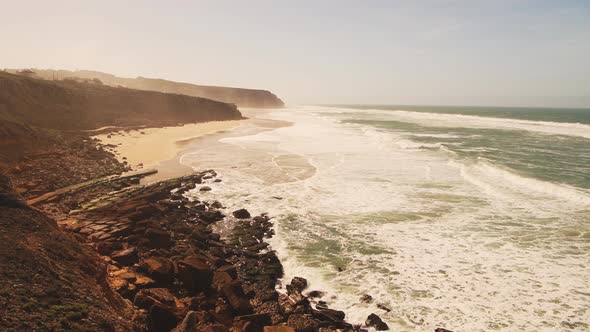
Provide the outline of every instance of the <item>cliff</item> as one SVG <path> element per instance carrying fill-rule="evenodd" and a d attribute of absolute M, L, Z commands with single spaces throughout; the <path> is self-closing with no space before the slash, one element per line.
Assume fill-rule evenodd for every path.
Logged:
<path fill-rule="evenodd" d="M 71 80 L 51 81 L 0 72 L 0 160 L 9 160 L 22 153 L 27 146 L 46 143 L 49 134 L 59 134 L 65 131 L 76 131 L 91 130 L 108 126 L 166 126 L 187 123 L 239 119 L 243 117 L 234 105 L 208 99 L 190 96 L 107 86 L 97 83 L 87 83 Z"/>
<path fill-rule="evenodd" d="M 101 72 L 84 70 L 78 71 L 33 69 L 30 75 L 49 80 L 69 78 L 76 78 L 88 80 L 96 79 L 100 80 L 103 84 L 111 86 L 120 86 L 133 89 L 182 94 L 190 96 L 201 97 L 234 104 L 240 107 L 259 108 L 279 108 L 284 106 L 283 101 L 274 94 L 266 90 L 224 87 L 200 85 L 170 81 L 168 80 L 139 77 L 135 78 L 124 78 Z"/>

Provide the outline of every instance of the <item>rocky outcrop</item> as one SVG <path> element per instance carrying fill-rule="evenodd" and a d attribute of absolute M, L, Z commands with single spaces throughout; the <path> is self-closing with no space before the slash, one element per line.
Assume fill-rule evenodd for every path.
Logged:
<path fill-rule="evenodd" d="M 302 331 L 322 329 L 326 331 L 353 330 L 352 325 L 346 323 L 344 313 L 324 306 L 315 306 L 302 292 L 308 287 L 305 279 L 296 277 L 286 286 L 287 294 L 279 294 L 276 289 L 277 282 L 283 275 L 283 268 L 275 253 L 264 240 L 274 235 L 271 219 L 267 215 L 252 216 L 241 208 L 233 217 L 227 217 L 219 203 L 189 199 L 182 194 L 192 190 L 191 195 L 199 195 L 197 184 L 207 184 L 215 191 L 215 172 L 210 170 L 189 176 L 163 181 L 145 186 L 134 184 L 114 192 L 102 181 L 97 181 L 95 187 L 86 186 L 73 196 L 86 202 L 77 204 L 82 208 L 68 212 L 67 218 L 60 222 L 65 228 L 84 237 L 108 265 L 108 282 L 121 297 L 129 299 L 138 311 L 138 320 L 150 331 L 204 331 L 264 331 Z M 223 238 L 212 231 L 210 226 L 223 221 L 228 229 Z M 66 196 L 58 196 L 53 203 L 58 205 L 66 201 Z"/>
<path fill-rule="evenodd" d="M 80 242 L 77 237 L 59 229 L 55 221 L 38 211 L 27 206 L 17 193 L 12 190 L 6 177 L 0 177 L 0 195 L 11 199 L 4 200 L 0 210 L 0 309 L 0 330 L 7 331 L 136 331 L 140 328 L 133 320 L 133 309 L 115 292 L 107 284 L 106 266 L 92 249 Z"/>
<path fill-rule="evenodd" d="M 284 106 L 284 102 L 274 94 L 266 90 L 225 87 L 200 85 L 170 81 L 168 80 L 139 77 L 135 78 L 128 78 L 118 77 L 110 74 L 94 71 L 86 71 L 46 70 L 34 69 L 32 74 L 28 75 L 48 79 L 59 79 L 74 78 L 79 81 L 82 80 L 91 84 L 103 84 L 111 86 L 120 86 L 132 89 L 155 91 L 167 93 L 181 94 L 190 96 L 201 97 L 228 103 L 234 104 L 240 107 L 261 108 L 279 108 Z"/>
<path fill-rule="evenodd" d="M 378 331 L 382 331 L 389 330 L 389 329 L 388 325 L 384 322 L 383 322 L 381 318 L 375 314 L 370 314 L 367 318 L 365 325 L 369 327 L 373 327 Z"/>

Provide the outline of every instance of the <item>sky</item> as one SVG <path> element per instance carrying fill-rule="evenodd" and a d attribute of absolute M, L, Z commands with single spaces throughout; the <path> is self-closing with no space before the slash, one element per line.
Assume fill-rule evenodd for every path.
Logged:
<path fill-rule="evenodd" d="M 590 0 L 577 1 L 479 0 L 379 1 L 315 0 L 177 1 L 43 0 L 0 0 L 0 68 L 37 68 L 98 70 L 126 77 L 153 77 L 200 84 L 269 89 L 290 104 L 384 104 L 590 107 Z"/>

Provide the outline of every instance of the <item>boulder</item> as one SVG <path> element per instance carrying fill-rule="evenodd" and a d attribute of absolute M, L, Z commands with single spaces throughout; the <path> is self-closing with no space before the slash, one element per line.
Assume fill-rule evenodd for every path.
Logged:
<path fill-rule="evenodd" d="M 149 240 L 148 245 L 153 248 L 165 248 L 169 247 L 172 243 L 171 237 L 169 233 L 163 230 L 159 229 L 152 228 L 148 228 L 145 232 L 145 237 Z"/>
<path fill-rule="evenodd" d="M 199 190 L 203 192 L 207 191 L 211 191 L 212 189 L 208 186 L 202 186 Z"/>
<path fill-rule="evenodd" d="M 113 254 L 112 259 L 122 265 L 127 266 L 135 264 L 138 260 L 138 256 L 137 251 L 135 247 L 129 247 L 129 248 L 119 251 Z"/>
<path fill-rule="evenodd" d="M 325 308 L 327 309 L 323 309 L 315 311 L 314 312 L 314 317 L 318 318 L 319 320 L 328 322 L 332 324 L 341 324 L 343 321 L 345 317 L 345 313 L 341 311 Z"/>
<path fill-rule="evenodd" d="M 308 284 L 306 279 L 301 277 L 294 277 L 292 280 L 290 286 L 291 284 L 292 289 L 295 289 L 301 292 L 305 289 L 306 289 Z"/>
<path fill-rule="evenodd" d="M 235 281 L 230 284 L 226 284 L 221 287 L 221 293 L 224 295 L 235 312 L 242 315 L 252 313 L 253 309 L 248 299 L 245 295 L 239 281 Z"/>
<path fill-rule="evenodd" d="M 373 300 L 372 296 L 368 294 L 363 294 L 360 298 L 360 302 L 363 303 L 371 303 Z"/>
<path fill-rule="evenodd" d="M 237 210 L 232 212 L 232 213 L 235 218 L 242 219 L 246 219 L 251 218 L 251 216 L 249 212 L 245 209 L 239 209 Z"/>
<path fill-rule="evenodd" d="M 228 273 L 231 277 L 232 279 L 236 279 L 237 277 L 237 271 L 234 265 L 225 265 L 220 267 L 215 271 L 221 272 L 225 272 Z"/>
<path fill-rule="evenodd" d="M 219 271 L 215 271 L 214 274 L 212 282 L 212 287 L 219 291 L 225 286 L 227 285 L 231 285 L 234 279 L 226 272 Z"/>
<path fill-rule="evenodd" d="M 176 315 L 176 311 L 174 307 L 169 306 L 159 303 L 155 303 L 150 309 L 148 314 L 149 330 L 156 332 L 162 331 L 163 332 L 167 332 L 174 328 L 178 323 L 178 319 Z"/>
<path fill-rule="evenodd" d="M 143 261 L 143 265 L 150 276 L 151 276 L 155 279 L 160 280 L 170 280 L 173 276 L 174 272 L 174 268 L 173 264 L 169 259 L 162 257 L 151 257 Z"/>
<path fill-rule="evenodd" d="M 113 246 L 111 242 L 100 241 L 95 244 L 95 245 L 97 252 L 101 255 L 109 255 L 111 254 L 113 250 Z"/>
<path fill-rule="evenodd" d="M 218 201 L 213 201 L 215 202 L 211 203 L 211 207 L 218 209 L 220 209 L 224 208 L 223 204 Z"/>
<path fill-rule="evenodd" d="M 375 314 L 370 314 L 364 324 L 368 327 L 373 327 L 378 331 L 382 331 L 389 330 L 389 328 L 387 324 L 381 320 L 381 318 Z"/>
<path fill-rule="evenodd" d="M 391 310 L 392 309 L 388 307 L 383 304 L 379 303 L 377 305 L 378 308 L 383 310 L 387 312 L 390 312 Z"/>
<path fill-rule="evenodd" d="M 315 291 L 310 291 L 308 295 L 309 298 L 320 298 L 324 296 L 325 294 L 325 292 L 314 290 Z"/>
<path fill-rule="evenodd" d="M 217 210 L 208 210 L 210 211 L 205 211 L 199 212 L 199 216 L 203 221 L 211 223 L 214 222 L 221 220 L 225 217 L 221 211 Z"/>
<path fill-rule="evenodd" d="M 140 308 L 148 310 L 156 303 L 160 303 L 168 305 L 174 305 L 175 299 L 168 289 L 164 288 L 150 288 L 140 290 L 135 296 L 134 301 L 134 305 Z"/>
<path fill-rule="evenodd" d="M 213 277 L 213 271 L 206 261 L 195 255 L 178 262 L 178 278 L 186 289 L 192 292 L 204 291 L 210 288 Z"/>

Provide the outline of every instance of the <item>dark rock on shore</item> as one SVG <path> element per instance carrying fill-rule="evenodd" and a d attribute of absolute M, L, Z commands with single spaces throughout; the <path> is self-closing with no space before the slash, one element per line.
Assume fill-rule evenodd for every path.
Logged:
<path fill-rule="evenodd" d="M 119 251 L 113 254 L 112 259 L 117 262 L 121 264 L 126 266 L 131 265 L 137 262 L 138 261 L 138 257 L 136 248 L 132 247 L 130 247 L 130 248 Z"/>
<path fill-rule="evenodd" d="M 367 294 L 363 294 L 360 298 L 360 302 L 363 303 L 369 303 L 373 302 L 373 299 L 371 295 Z"/>
<path fill-rule="evenodd" d="M 152 331 L 168 331 L 173 328 L 177 331 L 259 331 L 266 329 L 272 331 L 315 331 L 321 328 L 326 331 L 352 330 L 352 326 L 344 321 L 344 313 L 318 303 L 315 310 L 309 299 L 301 293 L 307 288 L 307 279 L 296 277 L 286 286 L 287 294 L 279 294 L 276 289 L 277 282 L 283 275 L 283 268 L 275 252 L 269 249 L 265 239 L 273 236 L 271 219 L 265 215 L 252 217 L 246 210 L 237 210 L 240 222 L 230 223 L 231 227 L 222 237 L 211 230 L 212 225 L 226 218 L 218 209 L 222 205 L 186 199 L 182 194 L 194 187 L 212 172 L 207 171 L 144 186 L 136 185 L 114 192 L 100 186 L 90 190 L 103 195 L 79 204 L 82 208 L 68 215 L 63 224 L 70 230 L 85 238 L 109 262 L 108 277 L 109 286 L 123 297 L 133 301 L 136 311 L 136 321 Z M 310 295 L 322 296 L 317 290 Z M 85 201 L 89 196 L 83 193 L 82 197 Z"/>
<path fill-rule="evenodd" d="M 294 277 L 291 282 L 289 286 L 290 286 L 290 288 L 298 291 L 301 292 L 307 288 L 307 280 L 301 277 Z M 289 291 L 289 288 L 286 289 Z"/>
<path fill-rule="evenodd" d="M 381 320 L 381 318 L 375 314 L 370 314 L 365 322 L 365 325 L 369 327 L 374 327 L 376 330 L 381 331 L 389 330 L 389 328 L 387 324 Z"/>
<path fill-rule="evenodd" d="M 251 218 L 251 216 L 249 212 L 245 209 L 238 209 L 240 210 L 233 211 L 232 214 L 235 218 L 242 219 L 247 219 Z"/>

